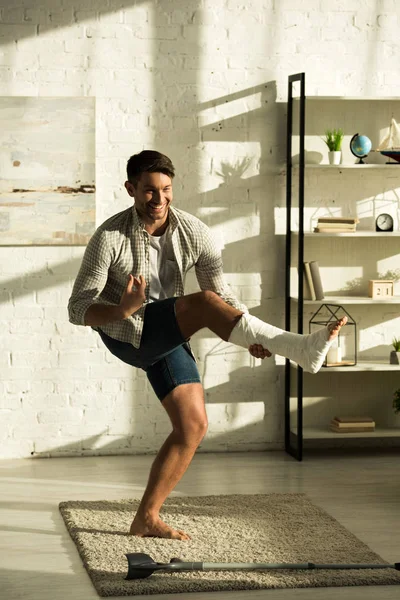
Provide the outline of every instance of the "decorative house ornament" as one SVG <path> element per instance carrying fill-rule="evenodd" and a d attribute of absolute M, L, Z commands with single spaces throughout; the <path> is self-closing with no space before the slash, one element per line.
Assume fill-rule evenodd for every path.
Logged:
<path fill-rule="evenodd" d="M 343 306 L 334 304 L 322 304 L 309 321 L 309 332 L 311 333 L 317 329 L 335 322 L 344 316 L 348 316 L 348 322 L 340 331 L 336 341 L 329 350 L 323 366 L 325 367 L 354 366 L 357 364 L 357 327 L 355 321 Z"/>
<path fill-rule="evenodd" d="M 394 296 L 394 280 L 369 280 L 369 288 L 368 297 L 375 299 L 386 299 Z"/>

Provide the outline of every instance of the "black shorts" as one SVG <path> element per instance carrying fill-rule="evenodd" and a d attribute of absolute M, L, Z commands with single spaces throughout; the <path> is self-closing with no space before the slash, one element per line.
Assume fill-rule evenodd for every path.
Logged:
<path fill-rule="evenodd" d="M 146 305 L 141 343 L 139 350 L 127 342 L 123 342 L 112 338 L 99 329 L 97 330 L 104 343 L 111 353 L 127 364 L 144 370 L 156 394 L 161 401 L 177 386 L 187 383 L 200 383 L 201 381 L 195 360 L 188 343 L 183 337 L 176 322 L 175 309 L 176 297 L 150 303 Z"/>

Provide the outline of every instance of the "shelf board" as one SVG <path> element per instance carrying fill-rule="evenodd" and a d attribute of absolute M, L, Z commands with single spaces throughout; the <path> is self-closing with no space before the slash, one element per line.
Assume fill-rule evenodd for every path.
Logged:
<path fill-rule="evenodd" d="M 395 438 L 400 437 L 400 428 L 375 428 L 374 432 L 336 433 L 331 431 L 327 428 L 309 427 L 311 428 L 303 428 L 303 439 L 322 440 L 330 439 L 339 440 L 359 438 L 379 439 L 380 438 Z M 294 428 L 291 433 L 297 434 Z"/>
<path fill-rule="evenodd" d="M 304 232 L 304 237 L 315 237 L 313 238 L 322 237 L 360 237 L 382 237 L 391 238 L 400 237 L 400 231 L 385 232 L 365 231 L 361 230 L 349 233 L 328 233 Z M 298 231 L 294 232 L 293 230 L 292 235 L 296 236 L 300 235 Z"/>
<path fill-rule="evenodd" d="M 309 163 L 305 164 L 305 170 L 314 169 L 328 169 L 332 170 L 355 169 L 361 170 L 370 169 L 389 169 L 393 170 L 397 165 L 399 168 L 399 176 L 400 174 L 400 163 L 394 162 L 389 164 L 385 163 L 367 164 L 360 164 L 356 163 L 352 164 L 347 164 L 333 165 L 326 163 L 321 164 Z M 297 164 L 292 165 L 292 169 L 299 169 L 299 164 L 295 163 Z"/>
<path fill-rule="evenodd" d="M 306 95 L 306 100 L 337 101 L 355 101 L 359 102 L 368 101 L 387 101 L 389 102 L 400 101 L 400 97 L 384 97 L 362 96 L 356 97 L 346 96 L 348 97 L 342 96 L 332 96 Z M 292 100 L 300 100 L 300 97 L 295 96 Z"/>
<path fill-rule="evenodd" d="M 400 371 L 400 365 L 395 365 L 391 364 L 386 361 L 382 360 L 375 360 L 367 361 L 357 361 L 357 364 L 354 366 L 322 367 L 317 374 L 318 375 L 341 372 L 359 372 L 372 371 L 376 372 L 389 371 Z M 297 364 L 290 360 L 291 367 L 297 369 Z"/>
<path fill-rule="evenodd" d="M 302 304 L 307 305 L 330 304 L 338 305 L 353 304 L 351 305 L 360 304 L 370 305 L 393 304 L 400 304 L 400 296 L 396 296 L 381 300 L 372 299 L 372 298 L 364 296 L 328 296 L 320 300 L 304 300 Z M 298 303 L 298 298 L 291 295 L 291 300 Z"/>

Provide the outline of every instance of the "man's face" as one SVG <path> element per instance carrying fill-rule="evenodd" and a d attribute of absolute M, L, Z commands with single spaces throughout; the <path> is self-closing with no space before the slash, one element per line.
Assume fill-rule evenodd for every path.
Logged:
<path fill-rule="evenodd" d="M 145 224 L 160 227 L 165 223 L 168 217 L 168 209 L 173 197 L 172 188 L 172 180 L 168 175 L 158 172 L 153 173 L 143 172 L 138 182 L 136 187 L 128 181 L 124 182 L 129 195 L 135 199 L 135 208 Z"/>

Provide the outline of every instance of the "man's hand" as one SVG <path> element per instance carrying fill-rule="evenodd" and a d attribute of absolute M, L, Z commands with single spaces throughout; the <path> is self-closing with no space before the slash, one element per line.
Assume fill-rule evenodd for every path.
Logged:
<path fill-rule="evenodd" d="M 123 318 L 129 317 L 141 307 L 146 299 L 145 292 L 146 282 L 143 276 L 141 275 L 137 278 L 130 274 L 128 279 L 127 286 L 123 294 L 119 305 L 122 312 Z"/>
<path fill-rule="evenodd" d="M 266 349 L 261 345 L 257 344 L 256 344 L 249 346 L 249 353 L 256 358 L 264 359 L 264 358 L 268 357 L 268 358 L 272 356 L 272 354 Z"/>

